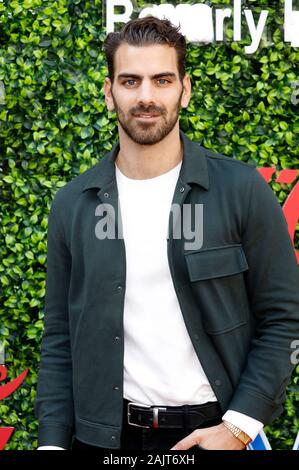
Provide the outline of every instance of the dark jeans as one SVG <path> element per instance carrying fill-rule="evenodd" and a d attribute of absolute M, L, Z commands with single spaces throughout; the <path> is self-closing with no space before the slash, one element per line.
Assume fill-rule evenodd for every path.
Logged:
<path fill-rule="evenodd" d="M 127 400 L 124 400 L 123 417 L 123 423 L 121 435 L 121 448 L 118 450 L 124 450 L 163 451 L 167 451 L 177 443 L 189 434 L 195 429 L 203 428 L 218 425 L 222 420 L 222 414 L 219 408 L 219 415 L 215 419 L 204 422 L 199 426 L 191 428 L 186 424 L 185 428 L 169 429 L 164 429 L 144 428 L 133 426 L 128 424 L 127 415 Z M 77 451 L 85 450 L 92 451 L 112 451 L 118 449 L 106 448 L 102 448 L 84 443 L 75 438 L 72 446 L 72 450 Z M 189 451 L 196 452 L 202 450 L 197 446 L 193 446 Z"/>

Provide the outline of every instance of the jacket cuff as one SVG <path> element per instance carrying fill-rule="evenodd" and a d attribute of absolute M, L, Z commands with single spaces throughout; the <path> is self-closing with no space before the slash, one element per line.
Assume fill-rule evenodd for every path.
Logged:
<path fill-rule="evenodd" d="M 38 433 L 38 447 L 45 446 L 56 446 L 61 447 L 65 449 L 69 449 L 71 445 L 72 438 L 73 432 L 72 427 L 58 423 L 48 422 L 43 422 L 39 424 Z"/>
<path fill-rule="evenodd" d="M 275 418 L 280 415 L 283 410 L 283 405 L 278 406 L 277 403 L 261 395 L 255 393 L 255 392 L 242 389 L 239 388 L 234 395 L 232 399 L 227 408 L 227 409 L 236 411 L 244 414 L 259 421 L 265 425 L 270 423 Z"/>

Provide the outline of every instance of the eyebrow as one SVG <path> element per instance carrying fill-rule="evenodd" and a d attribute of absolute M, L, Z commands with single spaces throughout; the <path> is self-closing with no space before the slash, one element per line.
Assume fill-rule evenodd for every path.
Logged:
<path fill-rule="evenodd" d="M 172 72 L 166 72 L 163 72 L 150 76 L 151 79 L 159 79 L 159 78 L 167 76 L 168 77 L 176 78 L 176 74 Z M 118 75 L 117 79 L 120 80 L 126 78 L 130 78 L 141 79 L 142 77 L 143 76 L 139 75 L 132 73 L 133 74 L 127 73 L 122 73 Z"/>

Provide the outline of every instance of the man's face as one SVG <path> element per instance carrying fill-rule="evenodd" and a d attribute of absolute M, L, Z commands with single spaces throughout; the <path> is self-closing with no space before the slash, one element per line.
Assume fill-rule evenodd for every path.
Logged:
<path fill-rule="evenodd" d="M 177 54 L 175 49 L 167 45 L 154 45 L 137 47 L 124 43 L 117 49 L 114 60 L 114 67 L 115 73 L 113 85 L 108 77 L 104 87 L 107 106 L 109 110 L 115 109 L 121 129 L 135 142 L 141 145 L 151 145 L 159 142 L 171 132 L 177 122 L 181 106 L 188 106 L 190 95 L 190 78 L 185 76 L 182 84 L 180 80 L 177 64 Z"/>

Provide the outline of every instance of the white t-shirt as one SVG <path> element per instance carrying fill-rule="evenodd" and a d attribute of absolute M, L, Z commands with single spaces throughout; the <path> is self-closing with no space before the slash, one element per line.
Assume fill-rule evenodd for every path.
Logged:
<path fill-rule="evenodd" d="M 124 311 L 124 397 L 130 401 L 151 405 L 167 405 L 198 404 L 217 400 L 196 354 L 187 330 L 174 288 L 169 268 L 167 253 L 167 235 L 169 216 L 173 196 L 181 166 L 181 161 L 177 166 L 162 175 L 144 180 L 128 178 L 115 166 L 126 254 L 126 285 Z"/>

